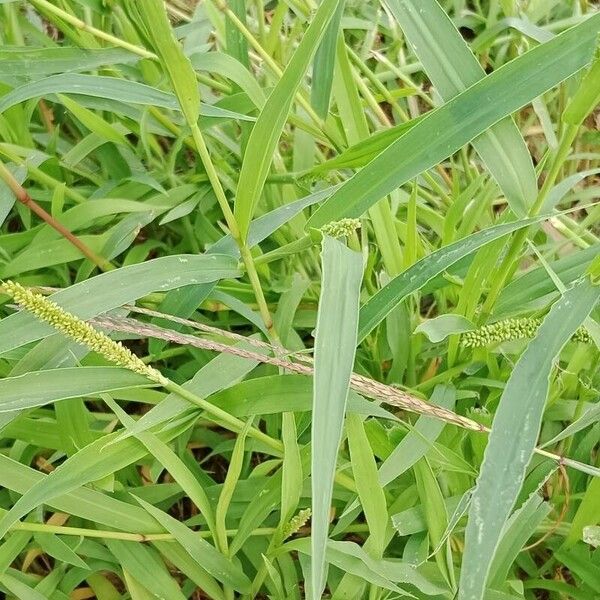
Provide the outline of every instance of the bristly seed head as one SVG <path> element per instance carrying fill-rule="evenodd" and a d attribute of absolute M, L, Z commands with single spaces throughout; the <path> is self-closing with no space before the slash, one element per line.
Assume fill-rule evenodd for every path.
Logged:
<path fill-rule="evenodd" d="M 307 509 L 300 510 L 295 516 L 291 518 L 288 524 L 284 527 L 283 531 L 284 539 L 286 539 L 298 532 L 306 523 L 311 516 L 311 508 L 305 508 Z"/>
<path fill-rule="evenodd" d="M 534 338 L 542 322 L 541 318 L 529 318 L 508 319 L 484 326 L 476 330 L 466 332 L 461 335 L 461 346 L 468 348 L 473 348 L 484 347 L 491 344 L 514 340 Z M 591 340 L 586 328 L 579 328 L 576 332 L 573 338 L 576 342 L 590 343 Z"/>
<path fill-rule="evenodd" d="M 361 225 L 360 219 L 350 218 L 343 218 L 341 220 L 329 223 L 321 228 L 322 233 L 336 239 L 338 238 L 351 236 Z"/>
<path fill-rule="evenodd" d="M 157 370 L 147 365 L 138 357 L 120 343 L 113 340 L 103 333 L 95 329 L 91 325 L 65 310 L 51 300 L 12 281 L 6 281 L 1 284 L 0 289 L 15 300 L 15 302 L 33 314 L 39 319 L 47 323 L 71 339 L 86 346 L 91 350 L 103 356 L 112 363 L 140 374 L 161 385 L 167 384 L 168 380 Z"/>

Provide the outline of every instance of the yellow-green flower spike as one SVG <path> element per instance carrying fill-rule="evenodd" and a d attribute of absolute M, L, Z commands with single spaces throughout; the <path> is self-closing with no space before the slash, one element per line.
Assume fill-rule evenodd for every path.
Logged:
<path fill-rule="evenodd" d="M 360 219 L 349 218 L 345 218 L 338 221 L 329 223 L 321 228 L 322 233 L 336 239 L 338 238 L 350 236 L 361 226 Z"/>
<path fill-rule="evenodd" d="M 157 370 L 147 365 L 138 357 L 120 343 L 113 340 L 103 333 L 95 329 L 91 325 L 65 310 L 51 300 L 12 281 L 4 281 L 1 286 L 2 291 L 13 298 L 18 304 L 41 320 L 47 323 L 63 334 L 106 358 L 110 362 L 140 374 L 161 385 L 167 384 L 168 380 Z"/>
<path fill-rule="evenodd" d="M 299 531 L 306 523 L 311 516 L 311 509 L 307 508 L 299 511 L 295 516 L 291 518 L 288 524 L 284 527 L 283 534 L 285 539 L 293 535 Z"/>
<path fill-rule="evenodd" d="M 476 330 L 463 333 L 461 336 L 461 346 L 468 348 L 473 348 L 484 347 L 493 344 L 508 341 L 531 338 L 535 337 L 538 329 L 542 322 L 541 318 L 516 318 L 514 319 L 508 319 L 484 326 Z M 591 339 L 587 331 L 583 328 L 579 328 L 573 338 L 577 342 L 590 343 Z"/>

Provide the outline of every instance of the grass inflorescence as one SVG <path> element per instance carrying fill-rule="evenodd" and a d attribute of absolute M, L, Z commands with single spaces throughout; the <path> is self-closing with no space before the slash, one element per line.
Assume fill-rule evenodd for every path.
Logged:
<path fill-rule="evenodd" d="M 103 333 L 64 309 L 50 299 L 23 286 L 11 280 L 0 282 L 0 291 L 10 296 L 23 308 L 35 316 L 72 340 L 85 346 L 90 350 L 99 354 L 112 363 L 145 376 L 156 383 L 163 384 L 167 381 L 160 372 L 146 364 L 130 350 L 120 343 L 113 340 Z"/>
<path fill-rule="evenodd" d="M 508 341 L 534 338 L 542 322 L 542 318 L 524 317 L 503 320 L 484 326 L 472 331 L 468 331 L 461 334 L 461 344 L 466 348 L 477 348 Z M 579 327 L 573 336 L 573 340 L 582 343 L 591 343 L 591 338 L 585 327 Z"/>

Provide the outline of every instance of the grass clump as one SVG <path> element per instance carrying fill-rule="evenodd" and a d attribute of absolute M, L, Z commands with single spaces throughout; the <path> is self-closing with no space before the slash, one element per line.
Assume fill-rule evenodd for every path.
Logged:
<path fill-rule="evenodd" d="M 0 5 L 0 592 L 6 598 L 119 600 L 283 599 L 589 600 L 600 596 L 598 534 L 600 411 L 599 328 L 600 160 L 598 128 L 600 15 L 595 2 L 563 0 L 548 3 L 480 0 L 284 1 L 16 0 Z"/>

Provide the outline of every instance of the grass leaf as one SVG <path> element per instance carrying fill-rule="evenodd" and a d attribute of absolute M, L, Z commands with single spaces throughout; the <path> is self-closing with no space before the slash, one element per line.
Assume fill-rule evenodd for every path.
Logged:
<path fill-rule="evenodd" d="M 130 388 L 148 387 L 153 385 L 146 377 L 118 367 L 75 367 L 32 372 L 15 377 L 0 379 L 0 412 L 8 412 L 41 406 L 56 401 L 84 396 L 94 396 L 104 392 Z"/>
<path fill-rule="evenodd" d="M 140 505 L 168 531 L 173 534 L 179 542 L 202 568 L 218 580 L 242 593 L 248 593 L 250 588 L 250 581 L 240 569 L 208 543 L 179 521 L 140 498 L 136 498 Z"/>
<path fill-rule="evenodd" d="M 321 118 L 325 118 L 329 110 L 329 106 L 332 86 L 337 42 L 339 33 L 341 20 L 344 10 L 345 0 L 340 0 L 336 10 L 328 25 L 324 35 L 315 54 L 312 68 L 311 97 L 311 103 L 317 113 Z"/>
<path fill-rule="evenodd" d="M 592 59 L 597 35 L 600 30 L 600 15 L 596 15 L 551 40 L 529 51 L 485 77 L 428 115 L 397 140 L 350 179 L 322 205 L 307 223 L 307 227 L 317 228 L 343 217 L 360 217 L 371 205 L 393 190 L 446 158 L 509 114 L 517 110 L 587 65 Z M 398 161 L 398 156 L 405 156 L 404 160 Z"/>
<path fill-rule="evenodd" d="M 153 106 L 173 110 L 181 110 L 181 106 L 174 95 L 145 84 L 115 77 L 102 76 L 73 73 L 62 73 L 19 86 L 0 99 L 0 112 L 4 112 L 10 108 L 20 103 L 33 98 L 43 97 L 58 93 L 91 96 L 129 104 Z M 243 120 L 254 120 L 250 117 L 211 105 L 202 104 L 199 109 L 197 115 L 212 117 L 233 118 Z"/>
<path fill-rule="evenodd" d="M 490 243 L 541 219 L 527 219 L 511 223 L 497 225 L 471 235 L 450 245 L 442 247 L 419 261 L 393 279 L 370 298 L 360 311 L 359 340 L 363 339 L 397 306 L 408 296 L 422 287 L 438 275 L 466 256 Z"/>
<path fill-rule="evenodd" d="M 164 69 L 168 74 L 182 111 L 188 122 L 195 122 L 198 118 L 200 107 L 200 96 L 194 71 L 189 59 L 185 56 L 179 43 L 174 36 L 167 14 L 165 4 L 160 0 L 142 0 L 136 5 L 147 36 L 149 37 Z"/>
<path fill-rule="evenodd" d="M 379 482 L 376 462 L 364 427 L 363 420 L 358 414 L 348 414 L 346 418 L 346 429 L 353 472 L 360 500 L 370 530 L 369 545 L 376 557 L 382 557 L 386 544 L 386 531 L 389 522 L 385 495 L 383 489 Z"/>
<path fill-rule="evenodd" d="M 213 255 L 175 255 L 162 257 L 102 274 L 59 291 L 52 295 L 52 300 L 68 311 L 85 320 L 126 304 L 155 291 L 166 291 L 187 285 L 214 281 L 225 278 L 238 276 L 237 262 L 229 256 Z M 0 321 L 0 353 L 48 336 L 56 331 L 51 326 L 40 322 L 29 313 L 19 312 Z"/>
<path fill-rule="evenodd" d="M 387 5 L 400 24 L 411 46 L 442 98 L 447 101 L 485 77 L 485 72 L 450 19 L 435 0 L 386 0 Z M 509 204 L 515 214 L 521 217 L 525 215 L 533 203 L 537 193 L 536 176 L 528 149 L 512 117 L 506 117 L 473 140 L 473 145 L 505 194 Z"/>
<path fill-rule="evenodd" d="M 312 597 L 319 598 L 325 585 L 325 556 L 328 534 L 329 515 L 336 464 L 336 457 L 341 437 L 351 374 L 354 360 L 358 319 L 358 299 L 362 276 L 362 257 L 338 241 L 325 235 L 323 242 L 323 277 L 315 339 L 315 363 L 312 428 L 312 533 L 311 537 L 312 559 Z"/>
<path fill-rule="evenodd" d="M 550 375 L 555 360 L 562 348 L 589 314 L 600 298 L 600 286 L 595 286 L 586 277 L 571 287 L 554 305 L 542 324 L 537 334 L 517 363 L 503 392 L 494 421 L 470 509 L 465 541 L 465 550 L 461 572 L 459 600 L 483 600 L 489 568 L 499 543 L 500 537 L 523 482 L 527 465 L 533 453 L 548 392 Z"/>
<path fill-rule="evenodd" d="M 263 190 L 277 142 L 289 113 L 297 90 L 314 54 L 339 3 L 339 0 L 324 0 L 294 53 L 280 80 L 269 96 L 250 134 L 239 177 L 234 213 L 244 242 L 248 234 L 249 225 Z"/>

